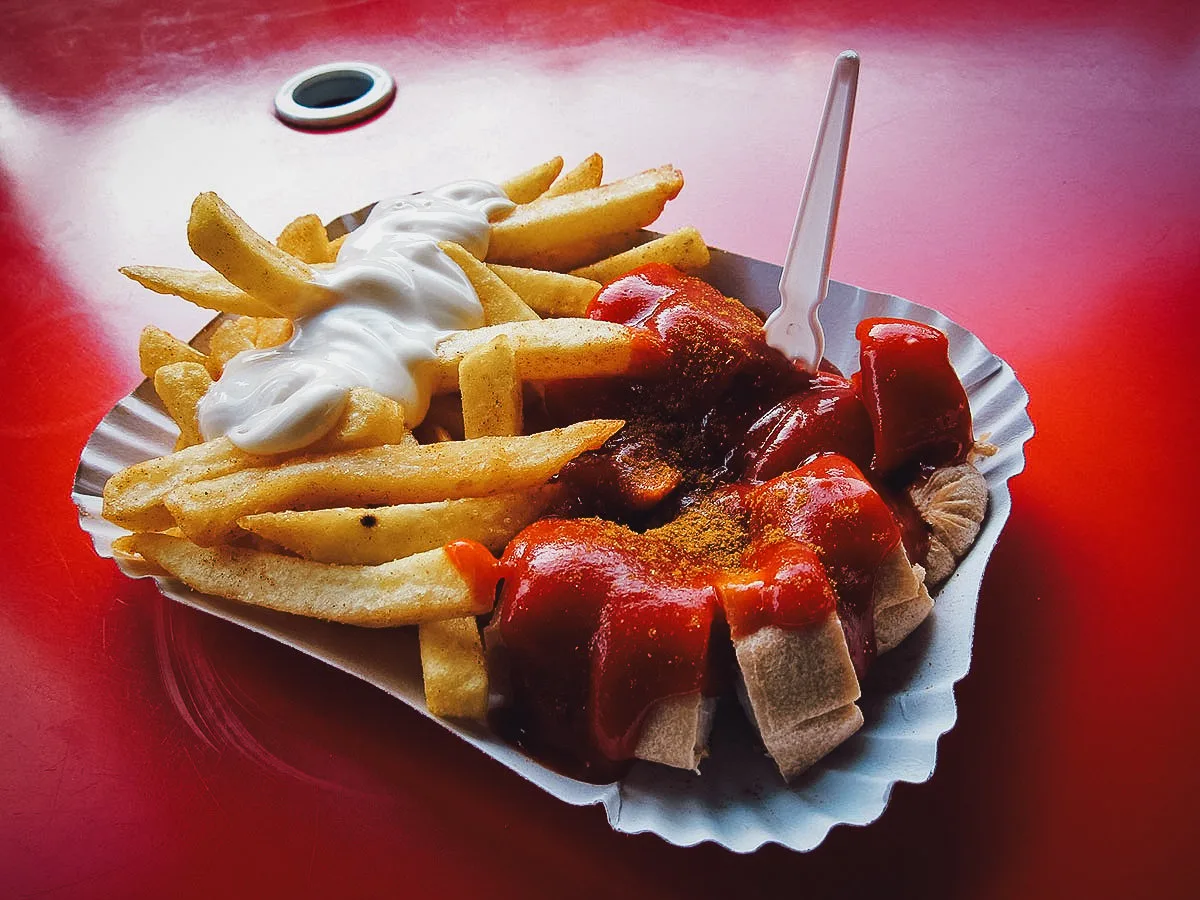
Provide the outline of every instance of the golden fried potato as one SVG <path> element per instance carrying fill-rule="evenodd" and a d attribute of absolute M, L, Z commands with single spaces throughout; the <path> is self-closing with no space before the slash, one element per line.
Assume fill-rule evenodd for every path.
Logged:
<path fill-rule="evenodd" d="M 163 504 L 166 495 L 174 488 L 184 484 L 283 461 L 284 455 L 264 456 L 252 455 L 237 448 L 226 438 L 218 438 L 174 453 L 135 464 L 114 474 L 106 483 L 104 488 L 102 514 L 105 519 L 121 527 L 136 531 L 160 531 L 173 526 L 174 520 Z"/>
<path fill-rule="evenodd" d="M 465 437 L 519 435 L 523 429 L 522 384 L 518 372 L 516 355 L 508 338 L 500 334 L 487 343 L 467 353 L 459 366 L 459 387 L 461 394 Z"/>
<path fill-rule="evenodd" d="M 236 354 L 249 350 L 270 348 L 285 343 L 293 335 L 293 324 L 287 318 L 242 316 L 221 321 L 209 337 L 210 363 L 222 370 Z"/>
<path fill-rule="evenodd" d="M 139 341 L 139 363 L 142 374 L 151 379 L 157 370 L 163 366 L 179 362 L 195 363 L 203 366 L 211 372 L 215 369 L 219 374 L 220 366 L 211 361 L 209 357 L 167 332 L 154 326 L 146 326 L 141 333 Z"/>
<path fill-rule="evenodd" d="M 406 425 L 406 414 L 401 404 L 368 388 L 353 388 L 348 394 L 346 403 L 338 419 L 329 432 L 310 445 L 305 452 L 335 452 L 343 450 L 413 442 L 413 438 Z"/>
<path fill-rule="evenodd" d="M 672 166 L 664 166 L 603 186 L 540 200 L 517 208 L 508 217 L 493 225 L 487 261 L 517 265 L 532 265 L 539 255 L 560 247 L 642 228 L 652 223 L 661 213 L 666 203 L 677 195 L 683 186 L 682 174 Z"/>
<path fill-rule="evenodd" d="M 502 334 L 508 338 L 516 356 L 519 374 L 522 379 L 537 381 L 599 376 L 644 374 L 657 358 L 638 351 L 645 346 L 634 329 L 610 322 L 566 318 L 529 322 L 517 322 L 454 333 L 441 341 L 437 348 L 435 393 L 458 389 L 460 364 L 468 353 Z"/>
<path fill-rule="evenodd" d="M 572 170 L 562 173 L 541 197 L 548 198 L 578 191 L 597 187 L 601 184 L 603 176 L 603 158 L 598 154 L 593 153 Z"/>
<path fill-rule="evenodd" d="M 686 227 L 585 267 L 572 271 L 572 275 L 607 284 L 638 267 L 652 263 L 665 263 L 684 271 L 694 271 L 706 267 L 710 260 L 709 250 L 701 235 L 695 228 Z"/>
<path fill-rule="evenodd" d="M 514 290 L 528 306 L 541 316 L 556 317 L 583 317 L 589 304 L 601 287 L 597 282 L 563 273 L 488 263 L 489 268 Z"/>
<path fill-rule="evenodd" d="M 474 617 L 467 616 L 441 621 L 421 623 L 419 630 L 419 643 L 426 705 L 430 714 L 444 718 L 461 718 L 484 721 L 487 715 L 489 690 L 488 671 L 478 626 Z"/>
<path fill-rule="evenodd" d="M 334 262 L 335 257 L 330 250 L 330 244 L 325 227 L 320 218 L 314 214 L 308 214 L 297 218 L 285 226 L 275 242 L 280 249 L 303 262 L 311 264 Z"/>
<path fill-rule="evenodd" d="M 343 508 L 265 513 L 241 517 L 237 525 L 305 558 L 328 563 L 375 565 L 439 547 L 456 540 L 475 540 L 497 554 L 524 527 L 534 521 L 562 497 L 562 488 L 556 484 L 482 497 L 368 508 Z"/>
<path fill-rule="evenodd" d="M 508 322 L 536 320 L 540 317 L 497 275 L 460 245 L 450 242 L 440 242 L 439 246 L 464 273 L 470 281 L 483 308 L 485 326 Z"/>
<path fill-rule="evenodd" d="M 286 318 L 260 317 L 256 319 L 256 330 L 254 340 L 255 346 L 259 349 L 269 348 L 282 344 L 291 338 L 293 334 L 293 323 Z"/>
<path fill-rule="evenodd" d="M 621 232 L 602 236 L 555 247 L 549 247 L 526 260 L 525 264 L 540 269 L 548 269 L 558 272 L 568 272 L 630 250 L 646 239 L 646 233 L 636 230 L 636 232 Z"/>
<path fill-rule="evenodd" d="M 529 256 L 521 262 L 522 266 L 542 270 L 564 273 L 631 249 L 644 240 L 644 232 L 640 230 L 632 230 L 549 247 Z"/>
<path fill-rule="evenodd" d="M 213 192 L 200 194 L 194 201 L 188 226 L 188 240 L 193 252 L 237 287 L 271 307 L 273 314 L 293 319 L 322 307 L 329 299 L 329 290 L 314 281 L 314 269 L 280 249 L 255 232 Z"/>
<path fill-rule="evenodd" d="M 277 465 L 288 459 L 289 454 L 257 455 L 240 450 L 227 437 L 213 440 L 131 466 L 113 475 L 106 483 L 103 494 L 103 517 L 117 525 L 135 531 L 160 531 L 175 524 L 164 504 L 165 496 L 176 487 L 249 469 Z M 330 432 L 313 445 L 313 452 L 333 452 L 400 443 L 415 444 L 412 435 L 405 429 L 403 408 L 393 401 L 365 388 L 356 388 L 350 392 L 345 408 Z"/>
<path fill-rule="evenodd" d="M 625 423 L 619 420 L 592 420 L 553 430 L 521 437 L 488 437 L 426 445 L 384 446 L 325 456 L 304 457 L 269 467 L 252 469 L 176 487 L 166 495 L 165 505 L 189 539 L 206 547 L 223 541 L 238 533 L 237 520 L 254 513 L 327 508 L 338 506 L 392 505 L 487 495 L 542 485 L 578 454 L 599 447 Z"/>
<path fill-rule="evenodd" d="M 442 548 L 378 566 L 338 566 L 250 549 L 224 546 L 203 549 L 185 539 L 157 533 L 128 535 L 113 543 L 122 553 L 136 553 L 200 592 L 256 606 L 352 625 L 372 627 L 391 627 L 489 612 L 495 599 L 475 590 Z"/>
<path fill-rule="evenodd" d="M 209 341 L 209 355 L 213 365 L 218 366 L 218 373 L 223 370 L 230 360 L 239 353 L 258 348 L 255 342 L 258 330 L 257 321 L 254 317 L 243 316 L 221 321 L 211 335 Z"/>
<path fill-rule="evenodd" d="M 542 195 L 549 187 L 562 170 L 563 160 L 561 156 L 557 156 L 500 184 L 501 188 L 511 201 L 518 204 L 527 204 Z"/>
<path fill-rule="evenodd" d="M 487 713 L 489 677 L 476 622 L 470 617 L 442 622 L 421 624 L 419 631 L 423 680 L 427 706 L 432 714 L 442 716 L 482 717 Z M 466 354 L 459 368 L 464 432 L 467 438 L 521 434 L 522 428 L 522 385 L 517 372 L 517 361 L 510 342 L 503 334 Z M 509 540 L 535 516 L 512 516 L 504 516 L 503 532 Z M 488 497 L 475 503 L 487 503 Z"/>
<path fill-rule="evenodd" d="M 121 273 L 156 293 L 178 296 L 200 307 L 235 315 L 271 316 L 278 315 L 271 305 L 239 289 L 218 272 L 207 272 L 168 267 L 146 266 L 127 266 L 120 269 Z"/>
<path fill-rule="evenodd" d="M 174 449 L 178 450 L 204 442 L 198 425 L 197 406 L 212 384 L 212 379 L 206 367 L 196 362 L 178 362 L 159 367 L 154 374 L 154 387 L 166 410 L 179 427 L 181 433 Z"/>

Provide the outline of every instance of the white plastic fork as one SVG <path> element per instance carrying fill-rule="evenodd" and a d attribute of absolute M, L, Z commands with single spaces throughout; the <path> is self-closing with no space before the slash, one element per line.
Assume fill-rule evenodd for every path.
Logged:
<path fill-rule="evenodd" d="M 824 337 L 818 317 L 819 306 L 827 294 L 830 263 L 856 96 L 860 59 L 856 51 L 846 50 L 836 60 L 824 110 L 779 286 L 781 304 L 768 318 L 764 327 L 767 343 L 801 364 L 809 371 L 816 371 L 823 357 Z"/>

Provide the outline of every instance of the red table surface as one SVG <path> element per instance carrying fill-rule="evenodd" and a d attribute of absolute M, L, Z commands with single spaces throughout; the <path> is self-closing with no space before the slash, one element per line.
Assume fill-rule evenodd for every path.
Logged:
<path fill-rule="evenodd" d="M 0 895 L 21 897 L 302 896 L 942 896 L 1192 896 L 1200 869 L 1194 844 L 1200 790 L 1197 651 L 1195 338 L 1200 278 L 1200 20 L 1195 4 L 881 2 L 778 8 L 774 3 L 488 2 L 393 4 L 378 2 L 14 2 L 0 15 L 0 481 L 4 486 L 0 588 Z M 673 161 L 689 182 L 660 223 L 697 225 L 712 245 L 774 261 L 783 255 L 833 56 L 847 46 L 863 53 L 863 76 L 832 276 L 942 309 L 1011 363 L 1030 392 L 1037 433 L 1013 490 L 1013 514 L 983 582 L 972 671 L 958 689 L 959 717 L 928 784 L 899 786 L 881 820 L 866 828 L 838 828 L 808 855 L 770 846 L 750 856 L 611 832 L 600 809 L 564 806 L 376 690 L 231 625 L 174 605 L 94 555 L 68 496 L 79 452 L 100 417 L 138 382 L 135 342 L 147 321 L 190 335 L 208 316 L 181 301 L 149 294 L 115 272 L 120 263 L 189 265 L 184 225 L 191 197 L 214 188 L 268 236 L 300 212 L 331 218 L 384 195 L 466 176 L 500 179 L 546 157 L 602 151 L 614 176 Z M 270 115 L 271 96 L 288 75 L 311 64 L 356 56 L 389 68 L 400 85 L 394 105 L 377 121 L 326 135 L 291 131 Z"/>

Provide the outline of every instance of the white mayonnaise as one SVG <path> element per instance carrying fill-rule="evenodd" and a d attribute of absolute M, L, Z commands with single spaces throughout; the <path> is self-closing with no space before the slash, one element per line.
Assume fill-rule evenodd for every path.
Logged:
<path fill-rule="evenodd" d="M 198 406 L 199 427 L 206 440 L 225 435 L 239 448 L 255 454 L 278 453 L 302 448 L 324 435 L 339 418 L 351 387 L 368 387 L 402 404 L 410 427 L 423 420 L 430 402 L 432 367 L 420 364 L 433 360 L 437 343 L 452 331 L 480 327 L 485 313 L 464 272 L 436 246 L 438 241 L 455 241 L 481 259 L 487 254 L 490 233 L 489 218 L 514 207 L 497 185 L 482 181 L 462 181 L 415 195 L 402 196 L 378 203 L 364 224 L 347 237 L 332 268 L 319 272 L 316 280 L 330 288 L 331 303 L 319 312 L 295 320 L 293 338 L 276 348 L 243 352 L 232 358 Z"/>

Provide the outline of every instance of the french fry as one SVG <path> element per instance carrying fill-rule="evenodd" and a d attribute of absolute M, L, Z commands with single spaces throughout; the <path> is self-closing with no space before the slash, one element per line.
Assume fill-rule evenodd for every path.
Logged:
<path fill-rule="evenodd" d="M 477 622 L 472 615 L 440 621 L 422 623 L 419 628 L 419 647 L 427 710 L 433 715 L 445 718 L 461 718 L 485 721 L 487 716 L 489 687 L 487 666 Z"/>
<path fill-rule="evenodd" d="M 562 487 L 555 484 L 483 497 L 369 508 L 343 508 L 265 513 L 240 518 L 237 525 L 307 559 L 336 564 L 376 565 L 439 547 L 456 540 L 473 539 L 498 554 L 517 533 L 540 516 L 562 497 Z"/>
<path fill-rule="evenodd" d="M 256 319 L 255 345 L 259 350 L 280 345 L 292 337 L 293 333 L 293 325 L 291 321 L 285 318 L 261 317 Z"/>
<path fill-rule="evenodd" d="M 254 317 L 239 317 L 222 321 L 209 337 L 209 356 L 212 364 L 218 367 L 219 373 L 235 355 L 244 351 L 258 349 L 255 340 L 258 330 L 257 321 Z"/>
<path fill-rule="evenodd" d="M 179 427 L 181 433 L 174 449 L 178 450 L 204 442 L 198 424 L 197 409 L 198 403 L 212 385 L 212 379 L 206 367 L 196 362 L 179 362 L 159 367 L 155 372 L 153 380 L 155 389 L 166 410 Z"/>
<path fill-rule="evenodd" d="M 489 264 L 488 267 L 516 292 L 526 304 L 541 316 L 556 317 L 580 317 L 585 315 L 588 305 L 602 286 L 597 282 L 562 273 L 526 268 Z"/>
<path fill-rule="evenodd" d="M 501 183 L 500 187 L 512 202 L 519 204 L 527 204 L 539 197 L 548 189 L 562 170 L 563 160 L 561 156 L 557 156 L 521 174 Z"/>
<path fill-rule="evenodd" d="M 599 447 L 624 424 L 619 420 L 590 420 L 562 428 L 522 437 L 490 437 L 425 445 L 400 445 L 377 447 L 326 456 L 305 457 L 266 468 L 257 468 L 176 487 L 166 495 L 165 505 L 189 539 L 206 547 L 227 540 L 238 532 L 237 520 L 254 513 L 380 504 L 389 505 L 488 495 L 542 485 L 578 454 Z"/>
<path fill-rule="evenodd" d="M 492 226 L 488 261 L 516 265 L 530 265 L 529 261 L 554 248 L 642 228 L 651 223 L 660 215 L 666 203 L 677 195 L 683 185 L 682 174 L 672 166 L 662 166 L 610 184 L 542 200 L 517 208 L 506 218 Z"/>
<path fill-rule="evenodd" d="M 560 273 L 568 273 L 573 270 L 625 251 L 636 246 L 644 240 L 644 231 L 634 230 L 548 247 L 521 260 L 520 266 Z"/>
<path fill-rule="evenodd" d="M 640 266 L 652 263 L 665 263 L 685 271 L 694 271 L 706 267 L 710 260 L 709 250 L 701 235 L 695 228 L 687 227 L 655 239 L 624 252 L 571 272 L 572 275 L 607 284 Z"/>
<path fill-rule="evenodd" d="M 536 320 L 540 317 L 497 275 L 460 245 L 450 242 L 440 242 L 439 246 L 464 273 L 470 281 L 484 311 L 485 326 L 508 322 Z"/>
<path fill-rule="evenodd" d="M 255 232 L 213 192 L 199 194 L 193 204 L 188 225 L 188 240 L 193 252 L 237 287 L 271 307 L 273 314 L 293 319 L 322 307 L 330 299 L 328 290 L 314 281 L 314 269 L 280 249 Z"/>
<path fill-rule="evenodd" d="M 549 198 L 586 189 L 598 187 L 601 183 L 603 178 L 603 159 L 599 154 L 593 153 L 572 170 L 561 174 L 541 197 Z"/>
<path fill-rule="evenodd" d="M 238 316 L 220 322 L 209 337 L 208 369 L 215 377 L 219 377 L 227 363 L 239 353 L 250 350 L 271 348 L 286 342 L 293 334 L 293 323 L 286 318 L 268 317 Z"/>
<path fill-rule="evenodd" d="M 484 717 L 488 703 L 489 676 L 477 625 L 471 617 L 424 624 L 418 629 L 426 704 L 432 714 L 445 716 Z M 502 335 L 466 354 L 459 368 L 465 437 L 516 435 L 522 432 L 522 385 L 518 375 L 516 358 L 508 338 Z"/>
<path fill-rule="evenodd" d="M 326 230 L 320 218 L 314 214 L 308 214 L 297 218 L 285 226 L 275 242 L 280 249 L 303 262 L 312 264 L 333 262 L 335 257 L 331 252 Z"/>
<path fill-rule="evenodd" d="M 453 333 L 438 344 L 434 388 L 437 393 L 458 389 L 459 383 L 459 365 L 468 353 L 500 335 L 508 337 L 516 356 L 519 375 L 522 379 L 535 381 L 600 376 L 646 374 L 659 360 L 650 343 L 629 327 L 613 323 L 586 319 L 552 319 L 533 322 L 518 322 Z"/>
<path fill-rule="evenodd" d="M 174 525 L 174 519 L 163 504 L 167 494 L 176 487 L 245 470 L 277 465 L 288 459 L 288 454 L 256 455 L 240 450 L 227 438 L 222 437 L 131 466 L 113 475 L 106 483 L 103 494 L 103 517 L 121 527 L 136 531 L 160 531 Z M 415 444 L 411 434 L 405 431 L 403 411 L 398 404 L 367 389 L 351 390 L 345 409 L 332 430 L 312 446 L 314 450 L 333 452 L 390 444 Z"/>
<path fill-rule="evenodd" d="M 499 335 L 487 343 L 467 353 L 459 366 L 459 377 L 465 437 L 516 435 L 522 432 L 522 384 L 517 369 L 517 360 L 511 343 L 505 335 Z"/>
<path fill-rule="evenodd" d="M 195 363 L 205 366 L 211 373 L 214 367 L 219 374 L 220 367 L 215 364 L 204 354 L 165 331 L 154 326 L 146 326 L 141 333 L 139 341 L 139 363 L 142 374 L 151 379 L 157 370 L 163 366 L 179 362 Z"/>
<path fill-rule="evenodd" d="M 368 388 L 354 388 L 349 392 L 346 404 L 339 418 L 330 431 L 307 448 L 304 452 L 337 452 L 343 450 L 378 446 L 415 441 L 407 428 L 405 411 L 399 403 Z"/>
<path fill-rule="evenodd" d="M 235 315 L 266 316 L 278 315 L 272 306 L 248 294 L 232 284 L 218 272 L 207 272 L 168 267 L 144 266 L 127 266 L 120 269 L 121 273 L 156 293 L 178 296 L 200 307 Z"/>
<path fill-rule="evenodd" d="M 146 533 L 126 536 L 113 543 L 121 552 L 138 554 L 200 592 L 266 608 L 352 625 L 371 627 L 391 627 L 489 612 L 495 599 L 474 589 L 442 548 L 377 566 L 336 566 L 256 550 L 228 546 L 205 548 L 166 534 Z"/>
<path fill-rule="evenodd" d="M 134 531 L 161 531 L 174 525 L 174 520 L 163 504 L 166 495 L 177 486 L 251 468 L 266 466 L 286 459 L 285 455 L 259 456 L 244 452 L 222 437 L 163 456 L 138 463 L 116 473 L 105 483 L 102 514 L 105 519 L 121 527 Z"/>

